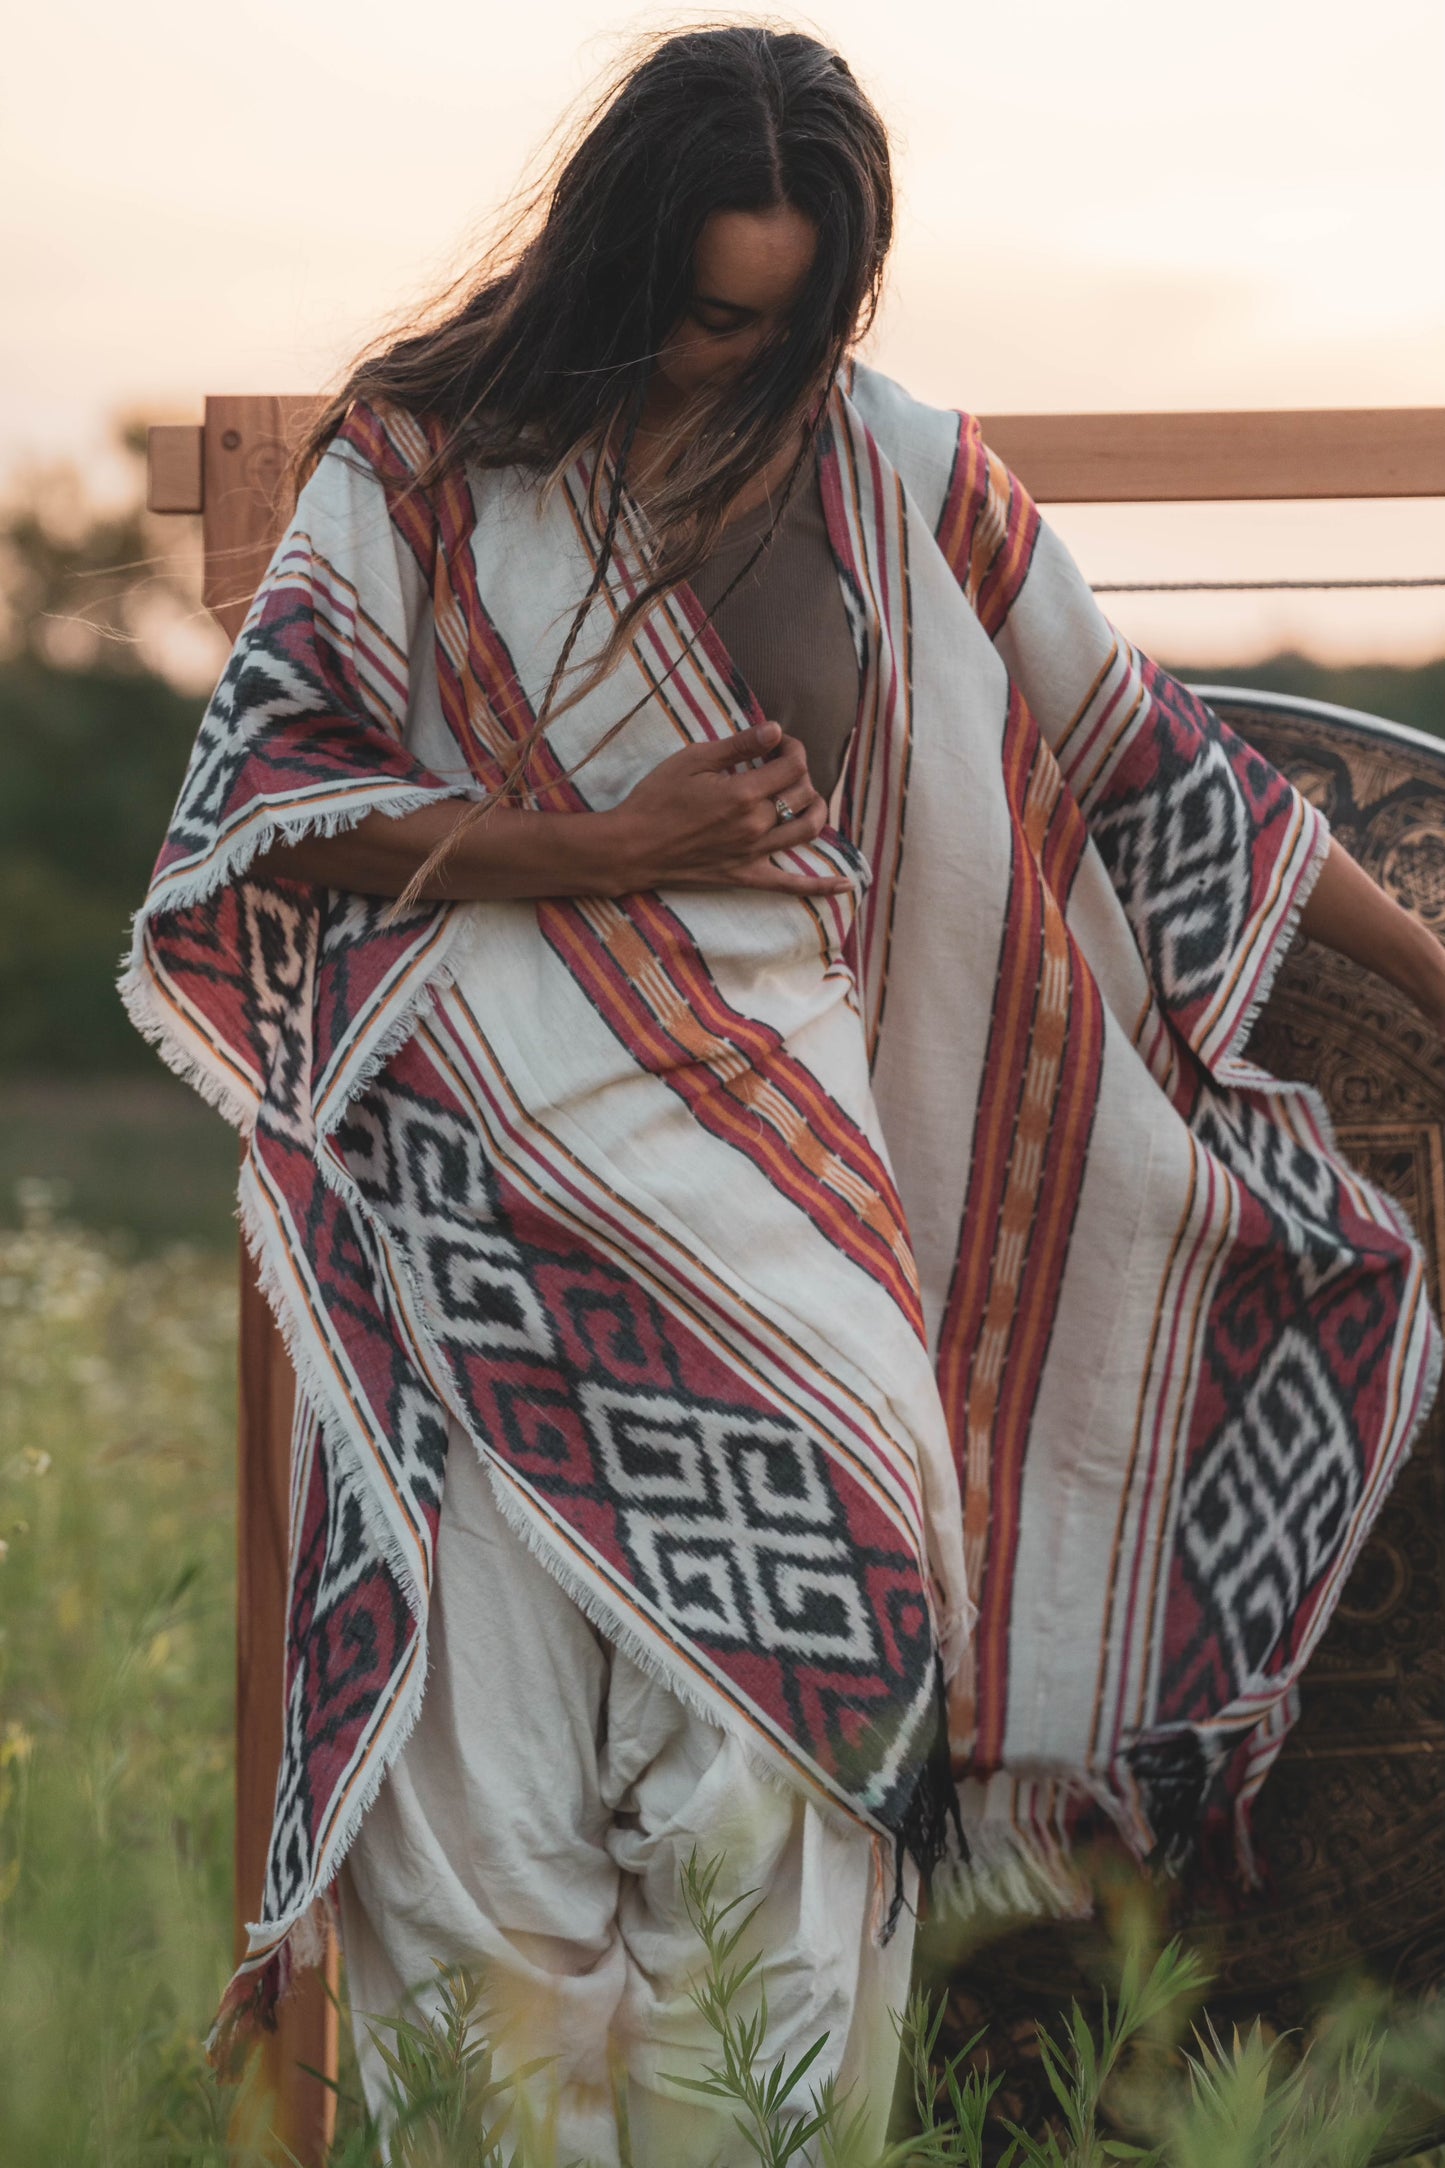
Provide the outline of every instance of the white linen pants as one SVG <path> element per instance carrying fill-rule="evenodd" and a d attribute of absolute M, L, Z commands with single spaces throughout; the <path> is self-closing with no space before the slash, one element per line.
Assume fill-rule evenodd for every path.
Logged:
<path fill-rule="evenodd" d="M 699 2074 L 718 2046 L 687 1996 L 703 1955 L 684 1908 L 680 1877 L 690 1854 L 724 1857 L 720 1897 L 754 1889 L 763 1902 L 748 1945 L 760 1950 L 770 2021 L 763 2059 L 795 2058 L 824 2032 L 829 2044 L 805 2079 L 797 2108 L 830 2072 L 871 2108 L 882 2141 L 899 2048 L 890 2013 L 906 2003 L 914 1923 L 908 1907 L 884 1949 L 870 1937 L 874 1849 L 864 1832 L 841 1826 L 798 1793 L 759 1775 L 735 1738 L 703 1720 L 612 1646 L 502 1518 L 473 1444 L 452 1425 L 429 1626 L 429 1676 L 417 1724 L 364 1821 L 338 1878 L 342 1940 L 363 2085 L 371 2113 L 389 2129 L 388 2077 L 365 2022 L 405 2008 L 419 2018 L 439 2008 L 437 1958 L 481 1971 L 502 2028 L 497 2057 L 503 2070 L 542 2054 L 555 2059 L 527 2088 L 533 2112 L 552 2121 L 558 2163 L 579 2159 L 619 2168 L 616 2098 L 625 2098 L 636 2168 L 753 2161 L 728 2113 L 665 2082 L 668 2072 Z"/>

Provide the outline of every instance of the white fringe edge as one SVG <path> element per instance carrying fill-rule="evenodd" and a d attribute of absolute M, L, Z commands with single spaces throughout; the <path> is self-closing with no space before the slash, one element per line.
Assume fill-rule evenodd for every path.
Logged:
<path fill-rule="evenodd" d="M 117 984 L 118 995 L 132 1023 L 157 1050 L 165 1066 L 191 1086 L 245 1138 L 251 1135 L 259 1109 L 259 1099 L 245 1089 L 211 1056 L 200 1036 L 182 1036 L 172 1013 L 161 1002 L 142 952 L 142 936 L 138 925 L 135 948 Z"/>
<path fill-rule="evenodd" d="M 202 1035 L 189 1031 L 159 997 L 145 952 L 145 937 L 151 921 L 167 911 L 194 907 L 243 875 L 256 858 L 278 842 L 292 843 L 308 835 L 331 836 L 349 831 L 371 812 L 380 810 L 395 818 L 433 803 L 477 795 L 460 784 L 453 786 L 413 786 L 368 795 L 366 799 L 322 814 L 304 808 L 274 809 L 246 824 L 218 858 L 153 890 L 133 917 L 117 983 L 118 994 L 132 1023 L 157 1050 L 166 1066 L 188 1083 L 245 1137 L 253 1130 L 261 1101 L 218 1062 Z M 418 1001 L 431 982 L 429 978 L 417 992 Z M 385 1052 L 395 1052 L 398 1040 L 392 1039 Z M 409 1002 L 406 1014 L 414 1014 L 415 1002 Z"/>
<path fill-rule="evenodd" d="M 1310 848 L 1297 875 L 1290 905 L 1272 937 L 1269 950 L 1249 1001 L 1236 1018 L 1223 1042 L 1206 1065 L 1226 1082 L 1267 1003 L 1281 969 L 1300 932 L 1300 921 L 1329 855 L 1333 836 L 1325 816 L 1311 805 L 1309 810 L 1315 830 Z"/>
<path fill-rule="evenodd" d="M 561 1555 L 540 1515 L 530 1510 L 499 1469 L 496 1456 L 463 1424 L 464 1436 L 477 1452 L 488 1477 L 497 1507 L 509 1528 L 606 1639 L 628 1662 L 671 1694 L 697 1718 L 738 1741 L 751 1775 L 796 1798 L 803 1785 L 762 1733 L 748 1727 L 720 1694 L 714 1701 L 691 1676 L 669 1664 L 664 1654 L 610 1604 L 604 1594 Z M 874 1830 L 891 1844 L 891 1833 L 851 1810 L 819 1783 L 809 1785 L 807 1797 L 842 1828 Z"/>
<path fill-rule="evenodd" d="M 246 1923 L 250 1949 L 227 1986 L 287 1954 L 291 1965 L 278 1999 L 289 1994 L 296 1974 L 325 1947 L 305 1925 L 328 1894 L 355 1835 L 418 1720 L 429 1669 L 428 1635 L 429 1591 L 421 1590 L 372 1489 L 365 1455 L 358 1451 L 349 1421 L 334 1398 L 334 1383 L 310 1347 L 305 1308 L 284 1265 L 284 1246 L 265 1207 L 252 1193 L 253 1176 L 243 1169 L 239 1211 L 246 1243 L 301 1387 L 312 1404 L 326 1444 L 355 1471 L 364 1526 L 404 1591 L 422 1645 L 410 1681 L 371 1748 L 366 1778 L 336 1825 L 304 1893 L 287 1915 Z M 610 1604 L 601 1590 L 558 1553 L 540 1516 L 532 1513 L 498 1470 L 492 1450 L 473 1432 L 449 1395 L 443 1404 L 459 1432 L 478 1454 L 505 1522 L 614 1647 L 697 1716 L 736 1740 L 753 1775 L 794 1798 L 805 1785 L 809 1802 L 838 1826 L 880 1834 L 891 1849 L 890 1835 L 796 1771 L 720 1696 L 712 1697 Z M 425 1312 L 412 1272 L 346 1173 L 324 1154 L 317 1162 L 323 1179 L 384 1247 L 408 1299 L 411 1321 L 438 1377 L 449 1378 L 449 1367 L 426 1325 Z M 393 1052 L 414 1029 L 414 1001 L 387 1032 Z M 371 1076 L 387 1056 L 380 1040 L 365 1073 Z M 884 1877 L 888 1864 L 875 1846 L 874 1877 Z M 415 999 L 438 982 L 431 973 Z M 219 2033 L 219 2018 L 207 2043 L 209 2049 Z M 346 1104 L 353 1103 L 360 1086 L 354 1085 Z M 881 1922 L 887 1907 L 875 1906 Z"/>
<path fill-rule="evenodd" d="M 418 1587 L 409 1561 L 375 1497 L 363 1454 L 358 1451 L 349 1425 L 332 1402 L 329 1372 L 313 1356 L 304 1328 L 305 1305 L 293 1306 L 294 1286 L 272 1253 L 278 1241 L 262 1208 L 249 1193 L 243 1171 L 239 1217 L 260 1285 L 297 1376 L 298 1387 L 311 1403 L 325 1444 L 355 1472 L 363 1525 L 403 1591 L 419 1645 L 409 1678 L 369 1748 L 365 1781 L 354 1792 L 297 1904 L 278 1918 L 247 1921 L 248 1953 L 233 1970 L 223 2000 L 223 2010 L 237 1982 L 279 1960 L 284 1969 L 277 2002 L 286 2000 L 303 1970 L 319 1961 L 326 1948 L 327 1923 L 336 1928 L 331 1895 L 335 1877 L 387 1775 L 416 1726 L 429 1674 L 427 1593 Z M 219 2014 L 204 2044 L 209 2055 L 217 2044 L 223 2020 Z M 288 1544 L 288 1600 L 291 1574 Z"/>
<path fill-rule="evenodd" d="M 419 1011 L 425 1001 L 455 984 L 449 959 L 462 925 L 461 906 L 450 906 L 445 927 L 436 942 L 430 965 L 405 999 L 381 1011 L 376 1028 L 341 1068 L 338 1077 L 347 1085 L 343 1095 L 337 1088 L 333 1114 L 318 1130 L 319 1140 L 327 1140 L 345 1120 L 353 1105 L 416 1031 Z M 322 1160 L 322 1174 L 326 1180 L 327 1166 Z"/>
<path fill-rule="evenodd" d="M 986 1796 L 980 1814 L 968 1813 L 968 1783 L 959 1789 L 970 1861 L 944 1864 L 935 1874 L 931 1896 L 931 1915 L 952 1926 L 1002 1925 L 1016 1918 L 1087 1918 L 1094 1912 L 1094 1897 L 1087 1883 L 1074 1867 L 1071 1844 L 1060 1834 L 1047 1840 L 1006 1813 L 990 1808 Z M 1397 1468 L 1409 1457 L 1435 1402 L 1445 1370 L 1445 1338 L 1430 1308 L 1426 1282 L 1421 1314 L 1427 1347 L 1417 1402 L 1400 1435 L 1396 1449 Z M 1071 1803 L 1089 1801 L 1104 1812 L 1133 1857 L 1142 1863 L 1152 1842 L 1148 1830 L 1135 1824 L 1129 1805 L 1103 1784 L 1075 1780 L 1056 1803 L 1056 1814 Z M 1232 1820 L 1236 1862 L 1248 1885 L 1258 1886 L 1258 1869 L 1252 1841 L 1252 1819 L 1258 1785 L 1248 1798 L 1236 1801 Z M 1361 1528 L 1342 1577 L 1340 1593 L 1379 1515 L 1377 1510 Z M 1296 1719 L 1299 1678 L 1295 1678 L 1280 1697 L 1297 1704 L 1274 1746 L 1270 1767 Z M 1333 1604 L 1326 1619 L 1320 1621 L 1301 1662 L 1302 1670 L 1337 1607 Z"/>
<path fill-rule="evenodd" d="M 132 954 L 135 934 L 149 919 L 164 912 L 188 908 L 202 902 L 245 873 L 255 858 L 279 843 L 293 843 L 309 835 L 327 838 L 350 831 L 372 811 L 398 818 L 429 805 L 479 795 L 474 786 L 459 781 L 449 784 L 441 779 L 430 785 L 392 785 L 373 781 L 359 788 L 355 798 L 323 812 L 299 803 L 292 807 L 270 806 L 243 824 L 218 855 L 202 866 L 162 876 L 132 920 Z"/>
<path fill-rule="evenodd" d="M 1002 1927 L 1012 1920 L 1048 1918 L 1084 1919 L 1094 1911 L 1094 1895 L 1082 1875 L 1074 1869 L 1062 1841 L 1046 1844 L 1038 1835 L 1003 1815 L 986 1812 L 976 1820 L 964 1811 L 964 1825 L 971 1856 L 968 1862 L 942 1865 L 933 1878 L 929 1917 L 951 1927 Z"/>
<path fill-rule="evenodd" d="M 423 1624 L 427 1611 L 426 1593 L 418 1587 L 411 1561 L 375 1496 L 367 1453 L 358 1449 L 353 1429 L 341 1402 L 336 1397 L 334 1376 L 313 1350 L 308 1331 L 308 1312 L 286 1267 L 287 1253 L 267 1210 L 254 1194 L 254 1176 L 243 1166 L 238 1196 L 238 1217 L 246 1247 L 256 1269 L 258 1285 L 270 1309 L 300 1387 L 312 1405 L 325 1442 L 335 1456 L 354 1471 L 364 1527 L 404 1592 L 412 1617 Z"/>
<path fill-rule="evenodd" d="M 420 1632 L 421 1651 L 409 1685 L 393 1707 L 389 1722 L 373 1744 L 372 1757 L 365 1781 L 335 1829 L 325 1853 L 330 1872 L 314 1878 L 296 1907 L 278 1923 L 247 1923 L 248 1954 L 233 1968 L 219 2010 L 203 2047 L 208 2058 L 216 2050 L 227 2015 L 226 2006 L 237 1983 L 277 1960 L 284 1970 L 276 1998 L 278 2006 L 290 1997 L 302 1973 L 324 1957 L 329 1932 L 340 1933 L 333 1893 L 335 1877 L 384 1780 L 413 1731 L 421 1710 L 428 1667 L 425 1631 Z"/>

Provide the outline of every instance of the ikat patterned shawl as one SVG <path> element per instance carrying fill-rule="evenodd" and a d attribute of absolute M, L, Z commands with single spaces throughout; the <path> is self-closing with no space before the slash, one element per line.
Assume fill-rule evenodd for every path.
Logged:
<path fill-rule="evenodd" d="M 221 2058 L 264 2022 L 314 1937 L 315 1908 L 418 1712 L 449 1415 L 465 1426 L 511 1522 L 609 1635 L 780 1773 L 874 1834 L 886 1893 L 896 1849 L 935 1859 L 942 1783 L 968 1836 L 934 1877 L 936 1901 L 1077 1904 L 1070 1846 L 1102 1820 L 1144 1858 L 1177 1852 L 1208 1816 L 1232 1813 L 1246 1860 L 1248 1808 L 1291 1721 L 1296 1683 L 1437 1382 L 1441 1345 L 1411 1229 L 1338 1153 L 1318 1095 L 1265 1074 L 1242 1049 L 1329 843 L 1324 818 L 1190 693 L 1109 626 L 1068 554 L 967 416 L 927 408 L 861 365 L 832 395 L 819 453 L 826 517 L 859 656 L 861 696 L 833 826 L 787 862 L 846 873 L 849 892 L 823 901 L 730 890 L 412 909 L 247 873 L 270 842 L 496 787 L 532 717 L 599 551 L 596 476 L 585 458 L 547 491 L 519 472 L 463 473 L 419 491 L 425 423 L 358 405 L 303 492 L 209 708 L 137 928 L 123 991 L 136 1021 L 247 1136 L 240 1214 L 297 1367 L 284 1749 L 263 1908 L 212 2039 Z M 563 808 L 611 806 L 668 752 L 756 720 L 755 700 L 685 587 L 651 611 L 618 671 L 551 726 L 534 780 Z M 648 549 L 634 511 L 579 651 L 595 654 Z M 569 773 L 643 693 L 638 715 L 570 778 Z"/>

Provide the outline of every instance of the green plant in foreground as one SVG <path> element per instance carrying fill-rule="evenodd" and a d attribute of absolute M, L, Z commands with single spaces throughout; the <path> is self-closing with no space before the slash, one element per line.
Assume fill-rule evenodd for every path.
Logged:
<path fill-rule="evenodd" d="M 394 2119 L 384 2156 L 390 2168 L 531 2168 L 546 2143 L 529 2112 L 524 2090 L 527 2079 L 545 2066 L 540 2058 L 500 2075 L 487 2031 L 488 2008 L 484 1982 L 470 1968 L 438 1964 L 440 2004 L 435 2014 L 422 2021 L 401 2015 L 369 2029 L 389 2074 Z M 367 2168 L 380 2157 L 380 2140 L 370 2120 L 364 2116 L 351 2138 L 332 2149 L 330 2168 Z"/>
<path fill-rule="evenodd" d="M 1406 2096 L 1445 2106 L 1445 2032 L 1437 2013 L 1390 2032 L 1379 2008 L 1360 1998 L 1342 2008 L 1292 2060 L 1287 2042 L 1266 2042 L 1258 2026 L 1225 2042 L 1205 2023 L 1182 2056 L 1167 2053 L 1172 2020 L 1205 1986 L 1202 1966 L 1175 1942 L 1151 1959 L 1131 1950 L 1094 2030 L 1077 2006 L 1039 2044 L 1056 2112 L 1052 2129 L 1034 2133 L 1004 2123 L 999 2168 L 1320 2168 L 1367 2168 L 1400 2132 Z M 825 2034 L 791 2062 L 766 2060 L 767 2010 L 759 1952 L 747 1952 L 747 1935 L 757 1910 L 746 1895 L 724 1903 L 716 1895 L 723 1862 L 694 1859 L 684 1871 L 684 1899 L 705 1958 L 690 1994 L 717 2046 L 699 2076 L 673 2075 L 670 2083 L 715 2105 L 761 2168 L 982 2168 L 990 2157 L 988 2123 L 999 2079 L 972 2063 L 976 2041 L 940 2063 L 942 2007 L 917 1994 L 899 2021 L 904 2078 L 900 2101 L 908 2127 L 879 2147 L 868 2139 L 868 2117 L 830 2080 L 804 2088 L 827 2043 Z M 467 2040 L 485 2005 L 475 1979 L 463 1970 L 442 1968 L 443 2006 L 430 2022 L 391 2021 L 398 2049 L 387 2054 L 398 2121 L 387 2149 L 372 2130 L 332 2161 L 335 2168 L 493 2168 L 562 2168 L 548 2133 L 528 2122 L 516 2089 L 533 2069 L 499 2080 L 488 2052 Z M 1151 2141 L 1117 2135 L 1114 2118 L 1123 2112 Z M 710 2168 L 715 2151 L 667 2168 Z"/>

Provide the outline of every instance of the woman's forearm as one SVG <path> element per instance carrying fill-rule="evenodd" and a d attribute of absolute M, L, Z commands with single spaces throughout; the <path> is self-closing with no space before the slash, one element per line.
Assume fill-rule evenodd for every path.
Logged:
<path fill-rule="evenodd" d="M 627 830 L 613 813 L 534 812 L 499 805 L 464 829 L 451 853 L 420 892 L 428 899 L 466 901 L 527 899 L 542 896 L 623 893 L 629 884 Z M 464 810 L 465 801 L 454 800 L 418 808 L 398 817 L 371 811 L 353 828 L 332 836 L 311 835 L 272 848 L 254 863 L 253 871 L 371 895 L 398 897 L 438 845 L 450 836 Z"/>
<path fill-rule="evenodd" d="M 389 898 L 403 895 L 440 846 L 456 838 L 417 892 L 423 898 L 448 901 L 498 901 L 571 896 L 615 897 L 659 887 L 743 887 L 804 896 L 840 893 L 850 885 L 848 875 L 831 866 L 807 871 L 774 862 L 774 852 L 794 854 L 822 834 L 828 810 L 808 777 L 806 748 L 771 720 L 722 737 L 684 745 L 649 769 L 624 800 L 604 811 L 552 812 L 490 804 L 478 818 L 470 801 L 430 803 L 399 817 L 373 811 L 344 833 L 279 843 L 252 863 L 254 872 Z"/>
<path fill-rule="evenodd" d="M 1445 1016 L 1445 949 L 1430 929 L 1387 895 L 1335 839 L 1299 921 L 1303 933 L 1359 963 L 1396 985 L 1437 1023 Z"/>

